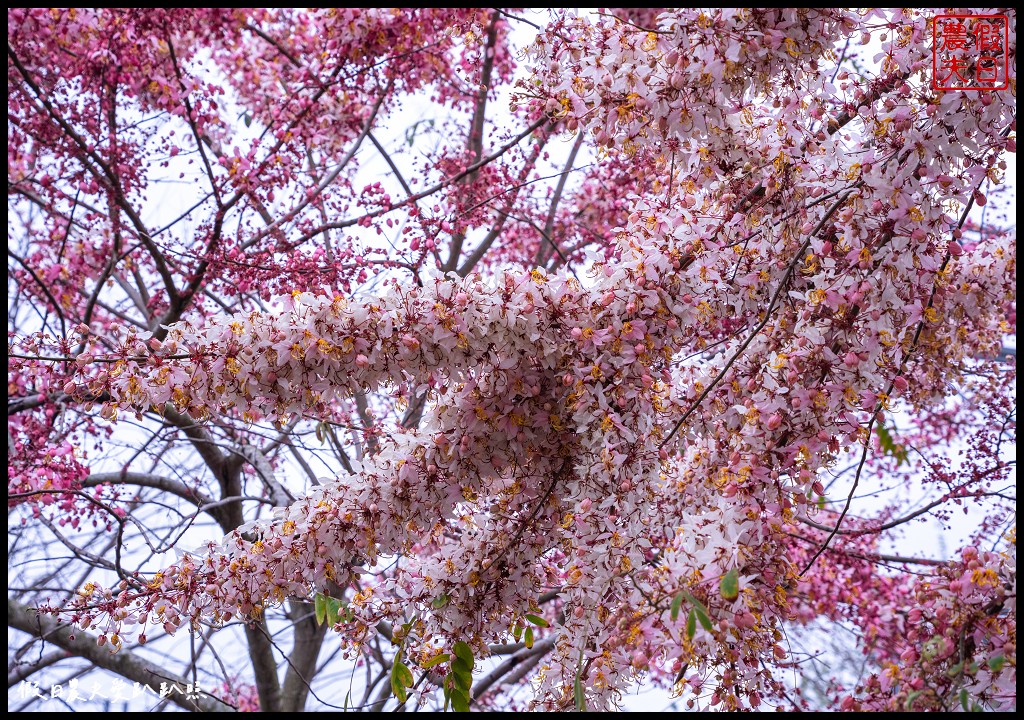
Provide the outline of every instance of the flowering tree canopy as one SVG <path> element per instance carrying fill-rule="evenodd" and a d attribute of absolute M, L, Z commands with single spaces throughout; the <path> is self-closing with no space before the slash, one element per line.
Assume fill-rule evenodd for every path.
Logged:
<path fill-rule="evenodd" d="M 399 706 L 560 710 L 613 708 L 639 679 L 670 687 L 692 708 L 954 709 L 1015 707 L 1015 363 L 1002 346 L 1015 331 L 1015 230 L 977 217 L 1015 150 L 1015 90 L 933 90 L 933 21 L 928 13 L 825 10 L 610 11 L 582 17 L 557 11 L 540 24 L 513 10 L 9 9 L 9 497 L 13 542 L 9 624 L 31 635 L 11 667 L 16 682 L 75 655 L 146 685 L 146 654 L 205 673 L 205 697 L 171 699 L 184 707 L 301 710 L 311 701 L 374 710 Z M 854 628 L 868 669 L 858 678 L 834 674 L 815 694 L 795 680 L 812 663 L 788 635 L 816 623 Z M 906 531 L 964 508 L 971 526 L 960 548 L 899 552 Z M 22 659 L 44 637 L 60 649 L 49 664 Z M 1015 12 L 1008 9 L 1007 57 L 1015 59 Z"/>

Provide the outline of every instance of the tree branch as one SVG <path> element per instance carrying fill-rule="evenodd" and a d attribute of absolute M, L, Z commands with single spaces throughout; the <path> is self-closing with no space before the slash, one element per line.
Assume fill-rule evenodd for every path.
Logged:
<path fill-rule="evenodd" d="M 170 682 L 183 688 L 188 685 L 188 680 L 169 674 L 166 669 L 134 655 L 126 650 L 114 653 L 97 644 L 96 637 L 66 625 L 62 625 L 49 616 L 37 614 L 35 610 L 14 600 L 8 599 L 8 625 L 52 644 L 73 655 L 86 659 L 98 667 L 115 673 L 129 680 L 145 685 L 155 682 Z M 234 708 L 213 696 L 201 695 L 194 700 L 188 700 L 183 693 L 171 693 L 166 699 L 186 710 L 208 712 L 233 712 Z"/>
<path fill-rule="evenodd" d="M 8 679 L 8 685 L 9 689 L 37 672 L 72 656 L 71 654 L 64 650 L 56 650 L 41 657 L 37 660 L 33 662 L 27 661 L 17 661 L 13 669 L 9 670 Z"/>
<path fill-rule="evenodd" d="M 500 16 L 499 12 L 493 12 L 488 28 L 481 77 L 466 147 L 468 158 L 473 159 L 482 157 L 484 127 L 487 98 L 489 92 L 497 39 L 497 27 Z M 456 271 L 466 233 L 460 231 L 453 234 L 449 258 L 444 267 L 444 271 Z M 477 176 L 477 170 L 473 170 L 460 180 L 460 184 L 472 184 Z"/>
<path fill-rule="evenodd" d="M 82 483 L 83 488 L 93 487 L 104 484 L 127 484 L 158 489 L 181 498 L 199 507 L 210 504 L 213 500 L 197 490 L 190 488 L 185 484 L 175 480 L 161 476 L 148 473 L 132 472 L 112 472 L 108 473 L 92 473 Z"/>
<path fill-rule="evenodd" d="M 316 664 L 327 629 L 327 624 L 318 625 L 315 620 L 311 603 L 292 600 L 289 615 L 293 623 L 293 645 L 281 693 L 281 709 L 285 712 L 301 712 L 304 708 L 309 692 L 310 684 L 316 673 Z"/>
<path fill-rule="evenodd" d="M 437 192 L 485 166 L 501 156 L 539 128 L 551 121 L 546 117 L 542 117 L 533 122 L 526 128 L 493 153 L 466 168 L 449 178 L 445 179 L 399 203 L 387 207 L 372 211 L 358 217 L 327 223 L 310 230 L 291 244 L 296 246 L 301 244 L 329 229 L 342 229 L 356 225 L 366 220 L 378 217 L 386 213 L 416 202 Z"/>

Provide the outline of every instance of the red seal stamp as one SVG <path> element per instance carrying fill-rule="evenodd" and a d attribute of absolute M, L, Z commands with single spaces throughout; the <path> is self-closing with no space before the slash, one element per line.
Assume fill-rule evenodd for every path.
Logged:
<path fill-rule="evenodd" d="M 950 14 L 935 16 L 932 21 L 933 39 L 933 66 L 932 87 L 939 90 L 999 90 L 1008 88 L 1009 70 L 1007 42 L 1008 34 L 1008 19 L 1006 15 L 998 14 L 976 15 Z"/>

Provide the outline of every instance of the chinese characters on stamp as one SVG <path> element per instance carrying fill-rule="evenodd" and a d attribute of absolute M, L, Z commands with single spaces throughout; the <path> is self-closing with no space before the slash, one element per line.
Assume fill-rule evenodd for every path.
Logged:
<path fill-rule="evenodd" d="M 1007 89 L 1009 82 L 1009 68 L 1007 42 L 1008 20 L 1006 15 L 985 15 L 946 14 L 935 16 L 932 21 L 933 39 L 933 67 L 932 86 L 938 90 L 996 90 Z"/>

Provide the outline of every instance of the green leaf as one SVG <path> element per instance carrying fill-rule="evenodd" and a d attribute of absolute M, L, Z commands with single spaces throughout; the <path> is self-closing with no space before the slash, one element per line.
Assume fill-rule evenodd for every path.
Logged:
<path fill-rule="evenodd" d="M 328 625 L 332 626 L 336 624 L 340 621 L 340 610 L 346 605 L 345 601 L 339 600 L 328 596 L 327 600 L 325 618 Z"/>
<path fill-rule="evenodd" d="M 443 593 L 433 600 L 431 604 L 432 608 L 437 609 L 443 608 L 449 601 L 449 596 Z"/>
<path fill-rule="evenodd" d="M 513 636 L 516 642 L 519 642 L 522 636 L 523 629 L 517 623 L 512 632 Z"/>
<path fill-rule="evenodd" d="M 672 621 L 676 621 L 678 618 L 681 606 L 684 599 L 684 594 L 681 592 L 676 594 L 671 604 L 670 615 Z"/>
<path fill-rule="evenodd" d="M 315 618 L 318 625 L 322 625 L 325 621 L 327 605 L 327 600 L 326 596 L 320 593 L 317 593 L 314 598 Z"/>
<path fill-rule="evenodd" d="M 525 644 L 528 649 L 532 649 L 534 642 L 534 638 L 533 629 L 529 627 L 525 628 L 524 638 Z"/>
<path fill-rule="evenodd" d="M 1001 654 L 988 658 L 987 664 L 991 671 L 995 672 L 999 672 L 1006 662 L 1005 656 Z"/>
<path fill-rule="evenodd" d="M 409 146 L 413 146 L 418 129 L 421 124 L 425 124 L 432 129 L 435 125 L 434 119 L 429 119 L 427 120 L 422 120 L 418 121 L 406 130 L 406 141 Z"/>
<path fill-rule="evenodd" d="M 918 690 L 909 694 L 905 702 L 905 710 L 909 711 L 912 709 L 914 701 L 925 691 L 923 690 Z"/>
<path fill-rule="evenodd" d="M 464 694 L 457 689 L 453 689 L 450 696 L 452 708 L 456 712 L 470 712 L 468 692 Z"/>
<path fill-rule="evenodd" d="M 969 712 L 969 697 L 967 689 L 962 688 L 959 694 L 959 699 L 962 707 L 965 712 Z"/>
<path fill-rule="evenodd" d="M 400 702 L 405 703 L 407 700 L 406 688 L 401 685 L 393 675 L 390 682 L 391 690 L 394 695 Z"/>
<path fill-rule="evenodd" d="M 711 621 L 706 607 L 690 593 L 683 591 L 686 598 L 691 604 L 696 613 L 696 618 L 704 629 L 709 632 L 713 630 L 713 625 Z"/>
<path fill-rule="evenodd" d="M 574 680 L 574 698 L 576 710 L 580 712 L 587 712 L 587 708 L 585 694 L 581 676 L 578 671 Z"/>
<path fill-rule="evenodd" d="M 471 671 L 475 665 L 472 648 L 468 644 L 462 641 L 460 641 L 455 643 L 453 650 L 456 657 L 464 662 Z"/>
<path fill-rule="evenodd" d="M 701 607 L 699 606 L 694 608 L 696 615 L 698 621 L 705 630 L 709 632 L 713 631 L 713 624 L 706 611 Z"/>
<path fill-rule="evenodd" d="M 946 673 L 948 677 L 953 678 L 961 674 L 964 668 L 964 663 L 960 662 L 947 669 Z"/>
<path fill-rule="evenodd" d="M 390 681 L 392 692 L 402 703 L 406 702 L 407 697 L 406 688 L 411 687 L 414 683 L 414 679 L 412 674 L 408 667 L 400 660 L 396 660 L 392 668 Z"/>
<path fill-rule="evenodd" d="M 456 658 L 451 665 L 452 673 L 455 686 L 468 691 L 472 684 L 472 671 L 461 658 Z"/>
<path fill-rule="evenodd" d="M 432 658 L 422 665 L 422 669 L 429 669 L 435 666 L 448 661 L 450 658 L 450 654 L 442 653 Z"/>
<path fill-rule="evenodd" d="M 396 661 L 391 672 L 397 676 L 401 684 L 405 687 L 411 687 L 414 683 L 414 678 L 409 668 L 405 664 L 400 661 Z"/>
<path fill-rule="evenodd" d="M 879 438 L 880 447 L 884 454 L 894 456 L 897 460 L 897 467 L 908 461 L 908 453 L 904 446 L 895 442 L 889 431 L 881 421 L 876 428 L 876 432 Z"/>
<path fill-rule="evenodd" d="M 737 598 L 739 593 L 738 572 L 737 568 L 732 568 L 721 578 L 719 590 L 724 599 L 731 601 Z"/>
<path fill-rule="evenodd" d="M 530 622 L 539 627 L 545 628 L 549 627 L 549 623 L 541 617 L 534 615 L 530 614 L 526 614 L 525 617 Z"/>
<path fill-rule="evenodd" d="M 691 608 L 687 618 L 686 629 L 686 636 L 688 640 L 692 640 L 696 631 L 696 614 L 695 609 Z"/>

